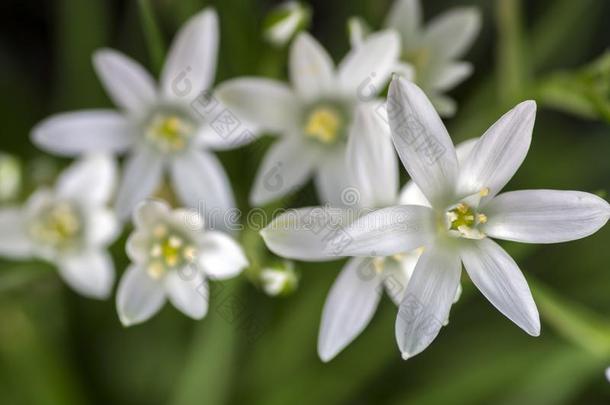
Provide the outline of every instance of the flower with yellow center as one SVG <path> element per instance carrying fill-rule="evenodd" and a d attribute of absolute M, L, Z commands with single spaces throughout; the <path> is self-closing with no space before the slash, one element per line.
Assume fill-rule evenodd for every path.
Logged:
<path fill-rule="evenodd" d="M 45 260 L 55 265 L 61 278 L 75 291 L 85 296 L 98 299 L 105 299 L 110 295 L 114 282 L 114 266 L 106 248 L 118 237 L 118 220 L 107 205 L 114 191 L 116 180 L 116 166 L 110 158 L 103 156 L 89 156 L 78 161 L 61 173 L 53 189 L 39 189 L 29 198 L 24 207 L 4 208 L 0 209 L 0 255 L 17 259 L 36 258 Z"/>
<path fill-rule="evenodd" d="M 252 123 L 259 132 L 265 131 L 282 135 L 266 154 L 258 171 L 250 196 L 250 203 L 255 206 L 266 204 L 298 189 L 313 177 L 321 202 L 336 206 L 346 205 L 341 197 L 344 190 L 350 186 L 346 150 L 357 108 L 367 108 L 372 111 L 382 102 L 375 99 L 385 86 L 399 56 L 399 38 L 396 32 L 388 30 L 371 35 L 356 49 L 351 50 L 337 66 L 323 47 L 307 33 L 300 33 L 291 44 L 288 63 L 290 84 L 264 78 L 241 78 L 233 79 L 219 85 L 216 93 L 220 101 L 243 122 Z"/>
<path fill-rule="evenodd" d="M 517 264 L 492 238 L 531 243 L 552 243 L 569 241 L 588 236 L 604 226 L 610 217 L 610 204 L 595 195 L 576 191 L 534 190 L 516 191 L 499 194 L 524 160 L 530 145 L 536 110 L 534 101 L 522 102 L 503 116 L 476 141 L 465 158 L 461 162 L 441 120 L 423 91 L 414 84 L 396 77 L 390 85 L 388 104 L 395 106 L 388 112 L 393 140 L 402 162 L 413 180 L 406 190 L 416 205 L 403 205 L 380 209 L 360 218 L 345 229 L 343 253 L 356 256 L 382 255 L 388 256 L 421 246 L 425 247 L 406 289 L 396 322 L 396 338 L 405 359 L 420 353 L 434 340 L 444 323 L 458 288 L 463 265 L 474 284 L 496 308 L 530 335 L 538 336 L 540 332 L 539 315 L 526 281 Z M 340 243 L 340 239 L 334 238 L 329 245 Z"/>
<path fill-rule="evenodd" d="M 135 229 L 127 241 L 127 253 L 132 262 L 120 281 L 117 296 L 117 308 L 121 322 L 126 326 L 143 322 L 151 317 L 160 309 L 167 299 L 178 309 L 192 318 L 200 319 L 205 316 L 208 306 L 208 279 L 226 279 L 238 275 L 248 264 L 240 246 L 229 236 L 217 231 L 204 229 L 203 220 L 197 212 L 181 209 L 171 210 L 166 203 L 159 201 L 148 201 L 141 204 L 134 214 Z"/>

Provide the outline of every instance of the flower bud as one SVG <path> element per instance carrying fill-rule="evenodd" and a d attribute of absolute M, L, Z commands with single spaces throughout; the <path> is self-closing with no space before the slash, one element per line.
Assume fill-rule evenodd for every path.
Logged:
<path fill-rule="evenodd" d="M 16 199 L 21 189 L 22 183 L 22 174 L 21 165 L 18 159 L 11 155 L 4 153 L 0 153 L 0 202 L 4 202 Z"/>
<path fill-rule="evenodd" d="M 265 293 L 270 296 L 283 296 L 288 295 L 295 291 L 298 285 L 298 277 L 292 262 L 286 261 L 275 266 L 264 268 L 260 275 L 260 280 Z"/>
<path fill-rule="evenodd" d="M 311 15 L 311 11 L 309 7 L 298 1 L 289 1 L 279 5 L 270 11 L 265 20 L 263 25 L 264 29 L 264 37 L 268 42 L 277 47 L 283 47 L 300 31 L 305 29 L 309 26 Z"/>

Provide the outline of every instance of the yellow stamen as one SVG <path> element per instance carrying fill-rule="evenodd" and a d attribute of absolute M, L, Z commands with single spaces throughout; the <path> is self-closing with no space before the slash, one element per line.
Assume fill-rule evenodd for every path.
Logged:
<path fill-rule="evenodd" d="M 338 136 L 342 121 L 340 116 L 334 108 L 322 107 L 314 110 L 309 116 L 306 123 L 304 131 L 307 136 L 314 138 L 324 143 L 331 143 L 335 141 Z"/>

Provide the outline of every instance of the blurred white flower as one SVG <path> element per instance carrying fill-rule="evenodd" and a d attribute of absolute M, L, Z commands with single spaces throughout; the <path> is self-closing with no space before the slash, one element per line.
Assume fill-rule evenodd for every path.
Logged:
<path fill-rule="evenodd" d="M 209 295 L 207 279 L 222 280 L 237 276 L 248 264 L 240 246 L 229 236 L 221 232 L 204 229 L 204 220 L 197 212 L 184 209 L 171 210 L 166 203 L 158 201 L 147 201 L 140 204 L 135 211 L 134 218 L 135 229 L 128 239 L 126 249 L 132 263 L 120 280 L 116 299 L 118 314 L 123 325 L 128 326 L 146 321 L 160 310 L 167 298 L 174 306 L 185 314 L 196 319 L 202 319 L 207 312 Z"/>
<path fill-rule="evenodd" d="M 329 254 L 326 246 L 339 226 L 345 226 L 361 215 L 370 212 L 374 209 L 400 204 L 418 204 L 418 195 L 412 192 L 413 187 L 410 182 L 399 195 L 398 164 L 387 123 L 379 116 L 367 108 L 358 108 L 347 146 L 347 159 L 349 174 L 356 196 L 353 207 L 342 209 L 305 208 L 290 211 L 280 216 L 261 232 L 269 249 L 281 256 L 305 261 L 320 260 L 331 260 L 343 255 L 341 251 Z M 354 257 L 348 260 L 329 293 L 324 306 L 318 342 L 318 354 L 323 361 L 330 361 L 365 329 L 376 310 L 384 289 L 397 306 L 402 301 L 406 287 L 421 253 L 421 248 L 389 256 L 376 256 L 373 251 L 369 257 Z M 468 141 L 458 147 L 460 156 L 466 156 L 472 148 L 474 141 Z"/>
<path fill-rule="evenodd" d="M 370 108 L 378 107 L 380 103 L 375 98 L 386 83 L 397 58 L 400 45 L 398 36 L 395 32 L 387 31 L 371 35 L 359 48 L 349 52 L 336 69 L 331 58 L 318 42 L 307 33 L 300 33 L 291 46 L 289 58 L 289 73 L 291 86 L 275 80 L 251 77 L 230 80 L 218 86 L 217 96 L 240 117 L 259 126 L 259 130 L 264 130 L 279 134 L 281 138 L 267 153 L 258 171 L 250 198 L 252 205 L 262 205 L 283 196 L 301 186 L 313 175 L 321 200 L 335 205 L 341 204 L 341 192 L 349 185 L 346 164 L 346 145 L 356 106 L 365 104 Z"/>
<path fill-rule="evenodd" d="M 298 283 L 298 277 L 295 271 L 293 262 L 287 261 L 280 265 L 272 267 L 263 268 L 260 275 L 260 280 L 264 291 L 267 295 L 275 297 L 275 296 L 286 295 L 291 293 L 296 290 Z"/>
<path fill-rule="evenodd" d="M 219 36 L 217 16 L 214 10 L 207 9 L 191 18 L 177 34 L 169 51 L 158 88 L 150 75 L 140 64 L 119 52 L 108 49 L 97 51 L 93 58 L 94 66 L 108 94 L 121 111 L 105 110 L 89 110 L 55 115 L 43 121 L 33 130 L 32 137 L 35 144 L 47 151 L 66 156 L 92 152 L 129 153 L 117 198 L 116 207 L 120 218 L 125 219 L 139 202 L 150 196 L 161 183 L 165 171 L 169 171 L 169 177 L 176 193 L 185 205 L 195 208 L 203 205 L 207 212 L 219 218 L 235 204 L 230 184 L 222 166 L 216 157 L 205 149 L 232 147 L 235 140 L 228 137 L 224 139 L 209 126 L 191 104 L 212 85 L 215 74 Z"/>
<path fill-rule="evenodd" d="M 402 46 L 400 62 L 395 71 L 418 84 L 426 93 L 441 116 L 452 116 L 457 108 L 455 101 L 444 94 L 467 78 L 472 72 L 472 64 L 457 60 L 464 55 L 472 44 L 480 30 L 481 18 L 479 10 L 473 7 L 457 7 L 434 18 L 424 27 L 420 0 L 395 0 L 385 20 L 384 27 L 394 29 L 400 33 Z M 351 18 L 348 25 L 352 46 L 359 47 L 370 30 L 360 18 Z"/>
<path fill-rule="evenodd" d="M 276 6 L 268 15 L 264 23 L 264 35 L 266 40 L 277 47 L 282 47 L 288 43 L 299 31 L 307 28 L 311 17 L 311 9 L 306 5 L 298 1 L 287 1 Z"/>
<path fill-rule="evenodd" d="M 78 161 L 61 174 L 54 189 L 40 189 L 33 194 L 23 207 L 0 208 L 0 255 L 16 259 L 39 258 L 46 260 L 56 265 L 60 275 L 69 286 L 82 295 L 93 298 L 104 299 L 110 295 L 115 275 L 113 262 L 106 249 L 116 239 L 119 231 L 118 222 L 111 210 L 106 206 L 111 197 L 116 181 L 116 169 L 112 159 L 102 156 L 91 156 Z"/>
<path fill-rule="evenodd" d="M 418 188 L 411 191 L 414 195 L 419 194 L 420 205 L 402 205 L 381 209 L 358 219 L 345 229 L 349 242 L 342 247 L 342 254 L 357 256 L 393 255 L 424 246 L 424 250 L 407 285 L 396 323 L 396 335 L 403 358 L 409 358 L 421 352 L 434 340 L 447 316 L 459 285 L 462 263 L 474 284 L 498 310 L 531 335 L 536 336 L 540 333 L 539 315 L 525 279 L 514 260 L 490 237 L 528 243 L 558 243 L 582 238 L 595 232 L 605 224 L 610 216 L 610 204 L 595 195 L 576 191 L 535 190 L 515 191 L 497 195 L 514 174 L 524 160 L 530 145 L 536 110 L 534 101 L 523 102 L 500 118 L 476 143 L 461 165 L 458 160 L 454 146 L 440 118 L 421 89 L 410 82 L 397 78 L 391 82 L 388 100 L 388 112 L 393 140 L 403 164 Z"/>
<path fill-rule="evenodd" d="M 610 381 L 610 367 L 608 367 L 605 371 L 605 376 L 609 383 Z"/>
<path fill-rule="evenodd" d="M 22 174 L 21 165 L 18 159 L 11 155 L 4 153 L 0 153 L 0 202 L 4 202 L 14 200 L 18 195 L 21 189 L 22 183 Z"/>

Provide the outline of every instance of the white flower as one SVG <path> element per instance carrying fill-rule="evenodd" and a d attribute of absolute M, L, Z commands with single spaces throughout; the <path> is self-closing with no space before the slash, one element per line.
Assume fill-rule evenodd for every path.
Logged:
<path fill-rule="evenodd" d="M 610 207 L 606 201 L 592 194 L 574 191 L 537 190 L 515 191 L 497 195 L 522 163 L 529 149 L 536 108 L 534 101 L 523 102 L 500 118 L 476 143 L 462 164 L 458 161 L 453 144 L 443 124 L 431 103 L 416 85 L 397 78 L 391 82 L 388 100 L 388 111 L 393 140 L 404 166 L 419 189 L 421 205 L 402 205 L 381 209 L 358 219 L 344 231 L 350 236 L 341 248 L 342 254 L 360 256 L 400 254 L 424 245 L 424 251 L 407 286 L 396 323 L 396 336 L 404 359 L 414 356 L 426 348 L 437 335 L 447 316 L 459 284 L 462 263 L 474 284 L 498 310 L 531 335 L 536 336 L 540 333 L 539 315 L 525 278 L 514 261 L 492 238 L 531 243 L 556 243 L 582 238 L 595 232 L 605 224 L 610 216 Z M 341 242 L 336 237 L 330 244 Z"/>
<path fill-rule="evenodd" d="M 356 106 L 363 103 L 376 108 L 375 98 L 386 82 L 398 55 L 399 39 L 396 33 L 388 31 L 371 35 L 359 48 L 349 52 L 336 69 L 331 58 L 318 42 L 306 33 L 300 33 L 291 46 L 289 60 L 289 73 L 291 86 L 275 80 L 249 77 L 231 80 L 218 86 L 217 96 L 238 116 L 259 126 L 259 130 L 265 130 L 279 134 L 281 138 L 267 153 L 258 171 L 250 198 L 252 205 L 261 205 L 283 196 L 301 186 L 313 175 L 321 199 L 332 204 L 341 204 L 341 191 L 347 187 L 346 142 Z"/>
<path fill-rule="evenodd" d="M 104 299 L 110 295 L 115 276 L 114 266 L 111 258 L 106 249 L 118 236 L 118 222 L 111 210 L 106 207 L 114 188 L 116 180 L 116 169 L 112 160 L 102 156 L 91 156 L 78 161 L 61 174 L 54 189 L 40 189 L 31 196 L 23 207 L 0 208 L 0 255 L 16 259 L 39 258 L 46 260 L 56 265 L 60 275 L 69 286 L 82 295 L 93 298 Z"/>
<path fill-rule="evenodd" d="M 158 201 L 147 201 L 140 204 L 134 212 L 135 231 L 129 237 L 126 248 L 132 263 L 120 280 L 117 295 L 117 310 L 122 324 L 128 326 L 146 321 L 160 310 L 167 297 L 174 306 L 185 314 L 196 319 L 202 319 L 208 311 L 208 279 L 224 280 L 238 275 L 248 264 L 240 246 L 229 236 L 219 231 L 205 230 L 203 219 L 197 212 L 183 209 L 171 210 L 165 203 Z"/>
<path fill-rule="evenodd" d="M 457 7 L 434 18 L 424 28 L 420 0 L 396 0 L 385 20 L 384 27 L 397 30 L 401 36 L 401 62 L 395 70 L 406 78 L 411 78 L 414 72 L 414 80 L 426 93 L 441 116 L 452 116 L 457 108 L 454 100 L 444 94 L 467 78 L 472 72 L 472 64 L 457 60 L 464 55 L 478 34 L 481 24 L 480 12 L 475 7 Z M 349 29 L 352 46 L 358 47 L 369 30 L 360 19 L 350 19 Z"/>
<path fill-rule="evenodd" d="M 609 383 L 610 381 L 610 367 L 608 367 L 605 371 L 605 376 Z"/>
<path fill-rule="evenodd" d="M 329 253 L 325 246 L 335 233 L 340 232 L 339 227 L 347 225 L 360 216 L 374 209 L 400 204 L 417 204 L 420 198 L 413 190 L 413 186 L 407 185 L 398 196 L 398 163 L 387 125 L 380 116 L 366 108 L 359 108 L 357 112 L 348 142 L 347 151 L 349 175 L 354 188 L 354 207 L 343 209 L 306 208 L 289 211 L 276 219 L 261 233 L 270 250 L 281 256 L 307 261 L 318 260 L 330 260 L 343 255 L 340 250 Z M 371 252 L 370 257 L 355 257 L 348 260 L 329 293 L 323 311 L 318 342 L 318 354 L 323 361 L 331 360 L 363 331 L 373 317 L 384 289 L 396 305 L 401 302 L 407 285 L 421 253 L 421 248 L 409 252 L 383 257 Z M 472 148 L 473 142 L 467 142 L 458 147 L 461 156 L 466 156 Z M 459 290 L 454 296 L 459 297 Z"/>
<path fill-rule="evenodd" d="M 59 114 L 45 120 L 34 129 L 32 135 L 33 141 L 45 150 L 62 155 L 70 156 L 92 151 L 103 151 L 129 154 L 117 198 L 116 207 L 121 218 L 127 218 L 137 203 L 152 195 L 161 182 L 165 171 L 169 171 L 169 176 L 177 194 L 184 204 L 197 209 L 203 204 L 208 214 L 221 218 L 225 211 L 234 206 L 232 191 L 225 172 L 217 158 L 205 149 L 237 146 L 233 137 L 223 138 L 204 123 L 203 118 L 191 104 L 212 84 L 215 76 L 218 42 L 218 23 L 216 13 L 210 8 L 191 18 L 178 33 L 169 51 L 158 88 L 150 75 L 140 64 L 119 52 L 108 49 L 97 51 L 93 57 L 94 66 L 108 94 L 121 111 L 103 110 L 91 110 Z"/>
<path fill-rule="evenodd" d="M 295 35 L 298 31 L 304 29 L 309 23 L 311 16 L 311 9 L 302 3 L 297 1 L 288 1 L 278 5 L 270 12 L 265 21 L 264 35 L 266 40 L 276 47 L 282 47 L 288 43 Z"/>

